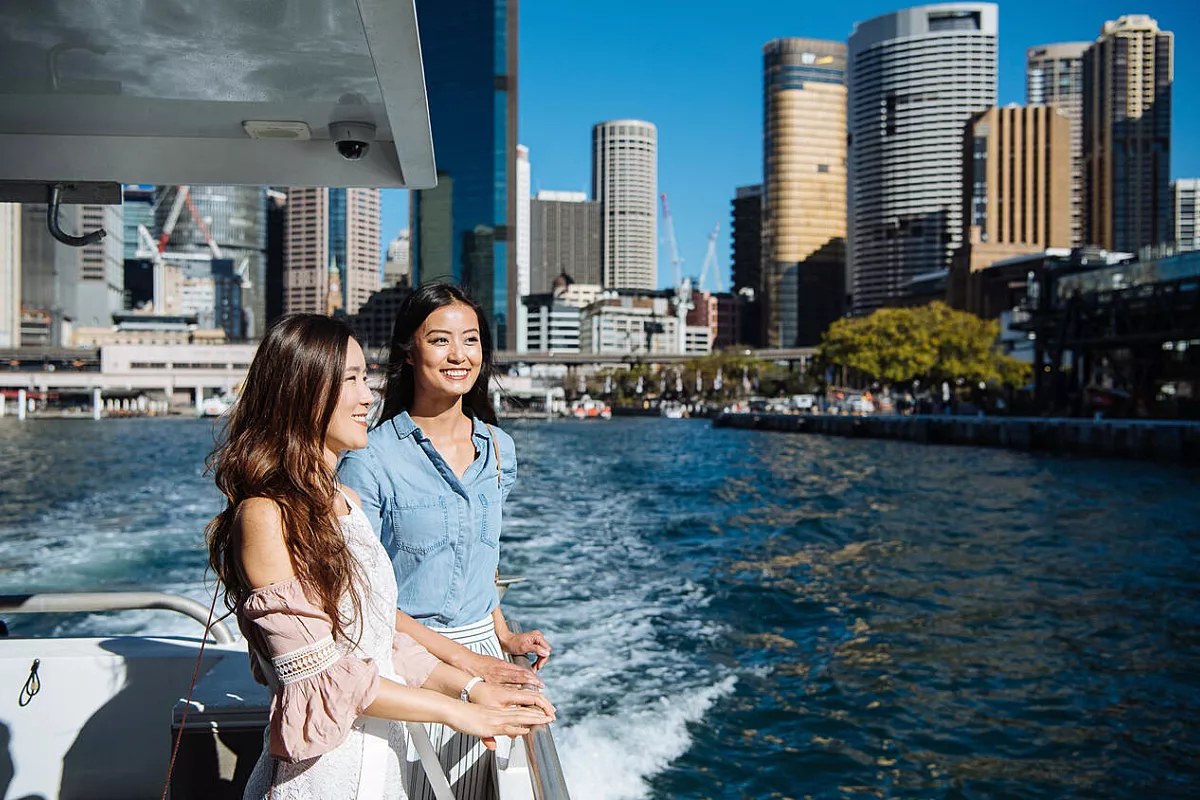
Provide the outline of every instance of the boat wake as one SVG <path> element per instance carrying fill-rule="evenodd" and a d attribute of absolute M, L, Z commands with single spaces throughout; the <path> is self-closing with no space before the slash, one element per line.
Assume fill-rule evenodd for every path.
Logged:
<path fill-rule="evenodd" d="M 701 724 L 708 710 L 717 700 L 733 691 L 737 677 L 730 675 L 709 686 L 661 696 L 656 702 L 630 713 L 622 709 L 612 713 L 588 715 L 577 723 L 558 728 L 555 733 L 561 763 L 573 796 L 598 800 L 634 800 L 650 796 L 649 778 L 662 770 L 691 747 L 693 739 L 689 729 L 696 724 Z"/>

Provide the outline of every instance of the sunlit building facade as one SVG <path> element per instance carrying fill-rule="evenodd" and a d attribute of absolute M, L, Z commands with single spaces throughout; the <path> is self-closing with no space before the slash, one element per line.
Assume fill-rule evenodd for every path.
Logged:
<path fill-rule="evenodd" d="M 760 286 L 766 341 L 773 348 L 816 344 L 827 327 L 843 313 L 845 289 L 846 181 L 846 44 L 802 37 L 768 41 L 763 50 L 764 109 L 763 132 L 762 280 Z"/>
<path fill-rule="evenodd" d="M 1059 106 L 997 107 L 974 115 L 967 124 L 962 155 L 964 169 L 963 213 L 969 225 L 966 241 L 953 258 L 948 292 L 952 304 L 980 314 L 978 273 L 998 261 L 1054 248 L 1072 247 L 1070 119 Z"/>
<path fill-rule="evenodd" d="M 1054 105 L 1067 117 L 1070 126 L 1071 246 L 1084 246 L 1083 225 L 1084 194 L 1083 183 L 1084 171 L 1082 137 L 1082 108 L 1083 104 L 1082 57 L 1090 42 L 1070 42 L 1036 46 L 1027 50 L 1026 65 L 1026 104 L 1031 105 Z"/>
<path fill-rule="evenodd" d="M 336 285 L 341 297 L 333 299 L 333 305 L 352 316 L 380 286 L 380 190 L 373 188 L 292 187 L 287 193 L 283 277 L 284 311 L 289 312 L 326 313 L 331 306 L 330 285 Z M 330 284 L 330 270 L 337 271 L 337 284 Z"/>
<path fill-rule="evenodd" d="M 1100 37 L 1083 55 L 1083 147 L 1086 169 L 1085 237 L 1088 242 L 1114 251 L 1137 252 L 1140 248 L 1167 243 L 1172 237 L 1172 208 L 1170 190 L 1171 111 L 1173 71 L 1173 33 L 1160 30 L 1156 21 L 1145 15 L 1130 15 L 1103 24 Z"/>

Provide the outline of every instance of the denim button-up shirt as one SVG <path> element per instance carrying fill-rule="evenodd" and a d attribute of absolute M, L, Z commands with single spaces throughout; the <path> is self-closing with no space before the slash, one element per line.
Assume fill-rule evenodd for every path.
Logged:
<path fill-rule="evenodd" d="M 398 608 L 428 625 L 454 627 L 477 622 L 499 605 L 494 580 L 497 568 L 502 504 L 516 480 L 516 449 L 510 436 L 493 425 L 491 429 L 478 419 L 473 420 L 473 438 L 477 455 L 460 480 L 406 411 L 371 430 L 366 449 L 346 452 L 339 466 L 339 480 L 359 493 L 363 509 L 392 560 L 399 589 Z M 499 468 L 492 435 L 499 449 Z"/>

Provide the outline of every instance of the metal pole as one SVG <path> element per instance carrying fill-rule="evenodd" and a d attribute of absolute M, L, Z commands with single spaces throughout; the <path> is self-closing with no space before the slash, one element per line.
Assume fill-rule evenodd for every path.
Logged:
<path fill-rule="evenodd" d="M 189 598 L 160 592 L 82 592 L 78 593 L 51 593 L 24 595 L 0 595 L 0 612 L 13 613 L 70 613 L 148 609 L 171 610 L 188 616 L 202 624 L 209 623 L 209 609 L 205 609 L 202 604 Z M 214 619 L 208 632 L 217 643 L 225 644 L 233 642 L 234 638 L 224 623 Z"/>

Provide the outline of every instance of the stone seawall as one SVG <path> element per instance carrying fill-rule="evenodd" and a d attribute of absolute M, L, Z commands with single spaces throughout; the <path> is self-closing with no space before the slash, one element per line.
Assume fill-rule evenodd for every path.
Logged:
<path fill-rule="evenodd" d="M 923 443 L 1005 447 L 1023 450 L 1194 463 L 1200 463 L 1200 422 L 1151 420 L 1099 420 L 1063 418 L 999 417 L 964 417 L 923 415 L 851 416 L 748 413 L 722 413 L 713 420 L 714 427 L 732 427 L 863 438 L 895 439 Z"/>

